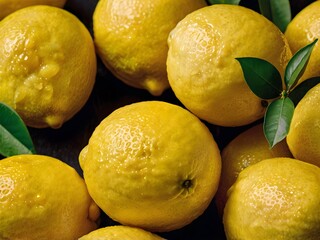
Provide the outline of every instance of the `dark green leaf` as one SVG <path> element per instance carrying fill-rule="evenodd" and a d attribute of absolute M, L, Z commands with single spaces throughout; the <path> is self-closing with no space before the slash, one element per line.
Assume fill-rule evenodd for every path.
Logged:
<path fill-rule="evenodd" d="M 241 0 L 208 0 L 208 2 L 210 5 L 219 4 L 229 4 L 238 5 L 240 1 Z"/>
<path fill-rule="evenodd" d="M 0 103 L 0 154 L 6 157 L 14 155 L 23 154 L 30 154 L 35 153 L 35 149 L 31 138 L 27 128 L 22 120 L 18 114 L 10 107 L 4 103 Z"/>
<path fill-rule="evenodd" d="M 292 16 L 291 17 L 291 12 L 290 1 L 288 0 L 259 0 L 259 8 L 262 15 L 263 15 L 271 21 L 283 32 L 285 31 L 288 24 L 291 20 Z"/>
<path fill-rule="evenodd" d="M 271 148 L 272 147 L 282 140 L 287 136 L 292 118 L 294 110 L 294 105 L 292 101 L 288 98 L 281 98 L 274 101 L 268 106 L 264 119 L 263 127 L 265 136 Z"/>
<path fill-rule="evenodd" d="M 271 0 L 271 8 L 273 19 L 272 17 L 272 22 L 284 33 L 287 27 L 287 26 L 291 20 L 292 16 L 291 17 L 291 12 L 290 1 L 288 0 Z"/>
<path fill-rule="evenodd" d="M 260 13 L 267 18 L 272 21 L 272 17 L 271 6 L 270 0 L 258 0 L 259 5 Z"/>
<path fill-rule="evenodd" d="M 281 76 L 277 69 L 270 63 L 262 59 L 256 58 L 247 57 L 245 58 L 236 58 L 240 63 L 244 76 L 245 80 L 250 88 L 254 94 L 263 99 L 272 99 L 280 96 L 282 89 L 282 81 Z"/>
<path fill-rule="evenodd" d="M 294 88 L 292 92 L 289 94 L 289 98 L 293 101 L 294 105 L 296 106 L 298 103 L 310 89 L 320 83 L 320 77 L 316 77 L 312 78 L 305 80 Z"/>
<path fill-rule="evenodd" d="M 299 79 L 302 75 L 304 72 L 310 57 L 312 50 L 318 39 L 317 39 L 313 41 L 313 42 L 302 48 L 297 52 L 294 55 L 289 61 L 285 71 L 285 77 L 284 75 L 286 87 L 288 92 L 296 85 Z"/>

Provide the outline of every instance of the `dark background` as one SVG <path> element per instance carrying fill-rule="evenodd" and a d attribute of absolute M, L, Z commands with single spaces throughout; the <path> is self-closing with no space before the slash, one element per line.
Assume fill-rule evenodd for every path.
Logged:
<path fill-rule="evenodd" d="M 104 66 L 98 57 L 98 69 L 95 86 L 90 98 L 87 103 L 79 113 L 66 123 L 59 129 L 39 129 L 29 128 L 37 153 L 55 157 L 67 163 L 73 167 L 82 175 L 78 160 L 78 156 L 83 147 L 87 144 L 92 132 L 102 119 L 109 115 L 113 111 L 122 106 L 135 102 L 147 100 L 159 100 L 173 103 L 182 106 L 169 88 L 162 96 L 158 97 L 151 96 L 147 91 L 130 87 L 126 85 L 114 77 Z M 167 233 L 158 234 L 170 240 L 210 240 L 215 239 L 220 240 L 224 240 L 223 226 L 217 215 L 216 209 L 213 201 L 204 214 L 189 225 L 181 229 Z M 66 4 L 65 9 L 76 15 L 87 27 L 92 35 L 92 15 L 98 0 L 69 0 Z M 211 131 L 221 150 L 231 139 L 250 126 L 230 128 L 220 127 L 205 123 Z M 292 14 L 293 16 L 303 8 L 312 2 L 314 2 L 310 0 L 291 1 Z M 242 1 L 239 4 L 259 12 L 258 4 L 258 0 L 248 0 Z M 102 218 L 101 227 L 109 225 L 118 224 L 107 217 L 106 215 L 102 214 Z"/>

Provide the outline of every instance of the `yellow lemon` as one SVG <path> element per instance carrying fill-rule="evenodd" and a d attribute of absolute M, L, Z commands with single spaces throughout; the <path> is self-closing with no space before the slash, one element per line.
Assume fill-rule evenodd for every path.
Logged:
<path fill-rule="evenodd" d="M 88 30 L 75 16 L 62 9 L 50 6 L 31 6 L 14 12 L 0 22 L 0 101 L 5 102 L 16 110 L 28 126 L 41 128 L 46 127 L 58 128 L 77 113 L 83 106 L 91 93 L 95 80 L 97 65 L 93 41 Z"/>
<path fill-rule="evenodd" d="M 180 21 L 170 34 L 168 40 L 169 49 L 167 61 L 167 67 L 169 83 L 178 99 L 192 112 L 200 118 L 210 123 L 223 126 L 239 126 L 248 124 L 262 117 L 265 111 L 265 103 L 251 92 L 244 79 L 241 67 L 235 58 L 248 57 L 255 57 L 264 59 L 272 63 L 282 74 L 291 55 L 288 44 L 284 36 L 276 26 L 257 12 L 241 6 L 235 5 L 216 4 L 196 10 Z"/>
<path fill-rule="evenodd" d="M 161 95 L 163 91 L 169 87 L 166 69 L 166 61 L 168 49 L 167 40 L 169 33 L 181 19 L 191 12 L 202 7 L 207 6 L 205 0 L 177 0 L 173 1 L 165 0 L 100 0 L 94 12 L 93 21 L 94 38 L 98 53 L 106 67 L 119 79 L 125 83 L 133 87 L 145 89 L 154 95 Z"/>
<path fill-rule="evenodd" d="M 300 160 L 314 164 L 320 167 L 320 105 L 319 107 L 320 99 L 320 83 L 307 92 L 306 94 L 300 101 L 295 108 L 289 131 L 287 137 L 287 143 L 294 157 Z"/>
<path fill-rule="evenodd" d="M 103 240 L 164 240 L 164 239 L 155 234 L 152 233 L 139 228 L 132 227 L 126 226 L 119 225 L 115 226 L 111 226 L 103 228 L 98 229 L 80 238 L 79 240 L 98 240 L 96 239 Z"/>
<path fill-rule="evenodd" d="M 235 181 L 241 171 L 247 167 L 267 158 L 282 157 L 293 157 L 287 145 L 285 139 L 276 145 L 271 149 L 265 137 L 263 131 L 263 127 L 261 123 L 252 127 L 241 133 L 230 142 L 226 145 L 221 154 L 222 158 L 222 168 L 220 181 L 219 186 L 217 193 L 215 197 L 216 203 L 218 210 L 220 216 L 222 216 L 227 197 L 227 191 L 232 185 Z"/>
<path fill-rule="evenodd" d="M 97 228 L 96 222 L 99 216 L 99 208 L 93 201 L 89 195 L 84 181 L 73 168 L 59 160 L 51 157 L 39 155 L 18 155 L 0 160 L 0 239 L 8 239 L 13 240 L 18 239 L 25 240 L 29 239 L 46 240 L 73 240 L 84 235 Z"/>
<path fill-rule="evenodd" d="M 320 1 L 315 1 L 300 11 L 292 20 L 288 25 L 286 30 L 285 35 L 289 43 L 292 53 L 296 53 L 298 50 L 314 41 L 316 39 L 320 39 Z M 320 45 L 318 41 L 313 49 L 307 66 L 304 73 L 299 81 L 300 82 L 312 77 L 316 77 L 320 76 L 320 69 L 319 65 L 320 57 Z"/>
<path fill-rule="evenodd" d="M 24 1 L 18 0 L 0 0 L 0 10 L 1 8 L 0 15 L 0 20 L 2 19 L 13 12 L 25 7 L 36 5 L 48 5 L 62 8 L 65 4 L 67 0 L 22 0 Z"/>
<path fill-rule="evenodd" d="M 268 240 L 318 240 L 320 235 L 320 168 L 314 165 L 290 158 L 273 158 L 261 161 L 248 167 L 242 171 L 234 184 L 228 192 L 228 198 L 224 212 L 223 221 L 227 239 L 234 240 L 240 239 L 253 240 L 261 239 Z"/>
<path fill-rule="evenodd" d="M 79 157 L 85 180 L 90 194 L 101 209 L 110 217 L 121 224 L 133 226 L 156 232 L 169 231 L 180 228 L 190 223 L 205 211 L 217 190 L 221 167 L 221 156 L 217 145 L 212 135 L 206 126 L 196 117 L 188 111 L 176 105 L 159 101 L 146 101 L 124 106 L 116 110 L 102 121 L 92 134 L 88 144 L 81 152 Z"/>

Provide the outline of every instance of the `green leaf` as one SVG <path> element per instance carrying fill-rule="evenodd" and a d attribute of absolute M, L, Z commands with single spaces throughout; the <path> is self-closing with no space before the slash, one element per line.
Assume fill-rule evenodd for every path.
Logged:
<path fill-rule="evenodd" d="M 293 101 L 294 105 L 296 106 L 298 103 L 310 89 L 320 83 L 320 77 L 316 77 L 312 78 L 305 80 L 294 88 L 292 92 L 289 94 L 289 98 Z"/>
<path fill-rule="evenodd" d="M 284 33 L 286 29 L 289 22 L 291 21 L 292 17 L 291 12 L 290 1 L 288 0 L 259 0 L 259 8 L 262 15 L 263 15 L 271 21 Z"/>
<path fill-rule="evenodd" d="M 275 25 L 284 33 L 287 27 L 292 18 L 291 12 L 290 1 L 288 0 L 271 0 L 271 9 L 273 17 L 272 20 Z"/>
<path fill-rule="evenodd" d="M 297 52 L 294 55 L 290 60 L 285 70 L 285 75 L 284 75 L 286 87 L 288 92 L 296 85 L 299 79 L 302 75 L 304 72 L 310 57 L 312 50 L 316 43 L 317 43 L 318 39 L 317 39 L 313 41 L 313 42 L 302 48 Z"/>
<path fill-rule="evenodd" d="M 282 81 L 281 76 L 277 69 L 270 63 L 263 59 L 248 57 L 243 58 L 236 58 L 239 62 L 242 68 L 245 80 L 252 92 L 259 97 L 263 99 L 273 99 L 280 96 L 282 89 Z"/>
<path fill-rule="evenodd" d="M 294 110 L 294 105 L 292 101 L 288 98 L 281 98 L 274 101 L 268 106 L 264 119 L 263 127 L 265 136 L 271 148 L 272 147 L 282 140 L 287 136 L 292 118 Z"/>
<path fill-rule="evenodd" d="M 239 5 L 240 1 L 241 0 L 208 0 L 208 2 L 210 5 L 219 4 L 228 4 Z"/>
<path fill-rule="evenodd" d="M 270 4 L 270 1 L 272 0 L 258 0 L 259 5 L 260 13 L 271 21 L 272 21 L 271 2 Z"/>
<path fill-rule="evenodd" d="M 6 157 L 21 154 L 30 154 L 35 153 L 35 149 L 31 138 L 27 128 L 24 123 L 20 117 L 12 108 L 5 104 L 0 102 L 0 154 Z"/>

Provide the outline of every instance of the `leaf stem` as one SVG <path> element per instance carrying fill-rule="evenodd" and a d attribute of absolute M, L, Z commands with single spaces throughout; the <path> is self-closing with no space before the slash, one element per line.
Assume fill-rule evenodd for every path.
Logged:
<path fill-rule="evenodd" d="M 288 90 L 283 90 L 281 93 L 280 98 L 283 99 L 287 97 L 288 97 L 289 93 Z"/>

